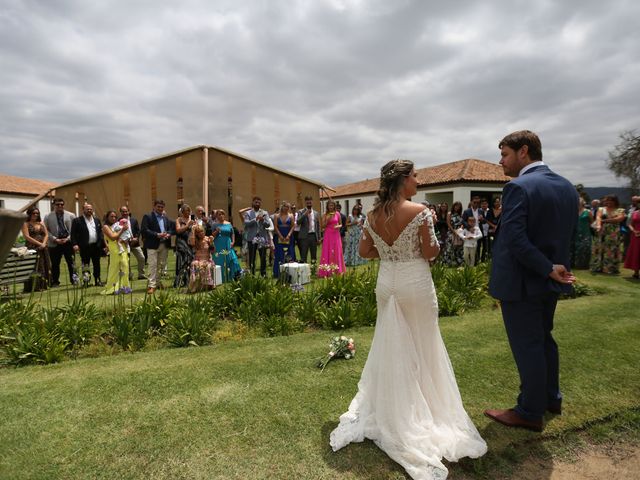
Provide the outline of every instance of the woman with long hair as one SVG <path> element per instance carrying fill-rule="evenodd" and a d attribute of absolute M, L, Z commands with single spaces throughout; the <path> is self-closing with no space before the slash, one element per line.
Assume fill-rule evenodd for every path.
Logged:
<path fill-rule="evenodd" d="M 422 205 L 407 200 L 416 194 L 418 181 L 413 163 L 407 160 L 395 160 L 382 167 L 379 188 L 373 209 L 368 215 L 359 249 L 360 255 L 365 258 L 381 258 L 376 287 L 377 319 L 372 345 L 358 385 L 358 392 L 329 438 L 334 452 L 351 443 L 369 438 L 391 458 L 403 466 L 413 479 L 443 479 L 448 473 L 441 459 L 455 461 L 466 456 L 475 458 L 484 454 L 488 448 L 464 409 L 450 361 L 438 327 L 438 304 L 428 262 L 438 256 L 439 248 L 431 212 Z"/>
<path fill-rule="evenodd" d="M 296 258 L 295 251 L 295 245 L 293 236 L 294 230 L 294 216 L 291 212 L 291 207 L 289 202 L 284 201 L 281 205 L 278 213 L 274 214 L 274 251 L 273 274 L 273 278 L 279 278 L 280 272 L 280 265 L 284 263 L 295 262 Z"/>
<path fill-rule="evenodd" d="M 176 242 L 175 246 L 176 264 L 176 271 L 174 281 L 174 288 L 185 287 L 189 284 L 190 272 L 190 267 L 194 257 L 192 249 L 189 244 L 189 237 L 191 233 L 191 229 L 197 222 L 196 218 L 192 218 L 190 205 L 184 204 L 179 209 L 180 216 L 176 220 Z M 204 224 L 202 228 L 207 228 Z"/>
<path fill-rule="evenodd" d="M 592 237 L 590 225 L 593 223 L 593 216 L 590 209 L 586 208 L 585 200 L 580 197 L 579 204 L 578 219 L 572 252 L 572 267 L 578 269 L 588 269 L 590 264 Z"/>
<path fill-rule="evenodd" d="M 326 212 L 321 218 L 321 227 L 324 231 L 320 264 L 318 267 L 318 277 L 328 277 L 334 274 L 340 274 L 344 273 L 346 269 L 344 261 L 340 230 L 342 226 L 341 215 L 337 210 L 335 201 L 329 200 L 326 207 Z"/>
<path fill-rule="evenodd" d="M 122 237 L 128 232 L 128 221 L 125 219 L 118 221 L 116 212 L 113 210 L 109 210 L 104 217 L 102 229 L 109 253 L 109 262 L 106 287 L 101 293 L 105 295 L 123 293 L 131 293 L 129 277 L 129 246 L 128 242 L 123 241 Z"/>
<path fill-rule="evenodd" d="M 28 292 L 45 290 L 49 284 L 50 276 L 51 262 L 47 245 L 48 237 L 48 233 L 46 227 L 41 218 L 40 212 L 37 207 L 32 206 L 26 210 L 27 217 L 22 227 L 22 232 L 26 246 L 30 249 L 36 250 L 38 257 L 34 274 L 24 283 L 24 291 Z"/>
<path fill-rule="evenodd" d="M 345 241 L 344 258 L 346 266 L 355 266 L 363 264 L 368 261 L 359 256 L 358 251 L 359 244 L 362 234 L 365 217 L 362 213 L 361 209 L 359 205 L 355 205 L 352 209 L 352 211 L 347 220 L 348 229 Z"/>
<path fill-rule="evenodd" d="M 620 231 L 620 227 L 626 216 L 624 210 L 620 206 L 618 197 L 614 195 L 606 195 L 603 200 L 603 207 L 599 207 L 596 217 L 596 235 L 592 244 L 591 267 L 591 273 L 620 274 L 619 269 L 622 258 L 622 235 Z"/>
<path fill-rule="evenodd" d="M 235 233 L 232 224 L 226 220 L 226 212 L 220 209 L 215 212 L 215 220 L 213 226 L 215 252 L 213 256 L 214 263 L 220 266 L 222 271 L 222 281 L 227 282 L 236 278 L 241 272 L 241 268 L 234 248 L 235 238 Z"/>
<path fill-rule="evenodd" d="M 194 225 L 192 228 L 192 233 L 189 237 L 189 245 L 193 247 L 194 253 L 194 258 L 191 263 L 188 291 L 191 293 L 215 288 L 215 265 L 212 260 L 210 251 L 213 247 L 213 241 L 211 237 L 206 236 L 205 229 L 202 225 Z"/>
<path fill-rule="evenodd" d="M 447 223 L 448 229 L 446 247 L 443 257 L 443 261 L 446 266 L 458 267 L 464 264 L 464 258 L 463 241 L 456 232 L 463 224 L 462 213 L 463 215 L 463 210 L 461 202 L 457 201 L 452 204 L 451 210 L 447 217 Z"/>

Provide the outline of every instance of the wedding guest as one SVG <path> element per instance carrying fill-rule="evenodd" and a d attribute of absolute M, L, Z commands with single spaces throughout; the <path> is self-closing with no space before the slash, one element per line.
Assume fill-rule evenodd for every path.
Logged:
<path fill-rule="evenodd" d="M 445 202 L 439 204 L 436 210 L 435 219 L 435 229 L 440 245 L 441 251 L 445 251 L 447 240 L 449 228 L 448 227 L 448 218 L 449 214 L 448 209 L 448 204 Z"/>
<path fill-rule="evenodd" d="M 294 239 L 293 237 L 294 217 L 290 210 L 290 204 L 286 201 L 281 204 L 279 212 L 275 220 L 275 231 L 276 236 L 274 262 L 273 263 L 273 278 L 279 278 L 280 272 L 280 265 L 284 263 L 295 262 L 296 260 Z"/>
<path fill-rule="evenodd" d="M 190 205 L 184 204 L 179 209 L 179 215 L 176 219 L 176 224 L 175 228 L 176 234 L 175 246 L 176 266 L 175 278 L 173 285 L 174 288 L 187 287 L 189 283 L 191 264 L 193 260 L 194 256 L 192 249 L 189 243 L 189 237 L 191 233 L 191 228 L 196 224 L 202 226 L 206 234 L 206 223 L 203 223 L 201 217 L 197 217 L 198 220 L 194 219 L 191 213 Z"/>
<path fill-rule="evenodd" d="M 579 202 L 578 223 L 577 221 L 576 231 L 573 248 L 573 257 L 572 266 L 577 269 L 588 269 L 590 264 L 592 243 L 591 225 L 594 220 L 589 209 L 586 206 L 584 199 L 580 198 Z"/>
<path fill-rule="evenodd" d="M 49 283 L 50 275 L 50 266 L 51 262 L 47 245 L 48 239 L 48 233 L 46 227 L 41 218 L 39 209 L 34 206 L 28 208 L 26 212 L 27 217 L 22 227 L 22 233 L 25 240 L 26 247 L 37 251 L 37 261 L 34 273 L 24 284 L 24 292 L 29 292 L 46 290 Z"/>
<path fill-rule="evenodd" d="M 165 213 L 165 202 L 160 199 L 156 199 L 153 203 L 153 211 L 143 216 L 141 227 L 141 231 L 145 247 L 147 248 L 149 268 L 148 294 L 153 294 L 157 288 L 163 288 L 160 280 L 166 264 L 169 250 L 171 246 L 171 236 L 175 231 L 175 223 L 168 218 Z"/>
<path fill-rule="evenodd" d="M 74 252 L 71 241 L 71 233 L 72 223 L 75 218 L 74 214 L 64 209 L 65 201 L 61 198 L 55 198 L 53 202 L 54 208 L 53 212 L 48 213 L 45 217 L 44 223 L 48 233 L 48 245 L 51 262 L 51 286 L 56 287 L 60 285 L 60 264 L 63 256 L 68 268 L 70 283 L 76 284 L 74 261 Z"/>
<path fill-rule="evenodd" d="M 205 231 L 203 225 L 193 225 L 193 235 L 189 236 L 189 241 L 195 252 L 194 259 L 191 264 L 191 271 L 188 291 L 192 293 L 215 288 L 215 265 L 212 260 L 210 250 L 214 248 L 211 238 L 205 235 Z"/>
<path fill-rule="evenodd" d="M 494 242 L 497 234 L 497 228 L 500 217 L 502 212 L 501 201 L 500 197 L 494 198 L 492 208 L 488 209 L 486 217 L 487 224 L 489 225 L 488 234 L 488 253 L 491 254 L 493 242 Z"/>
<path fill-rule="evenodd" d="M 268 265 L 271 266 L 273 265 L 275 250 L 275 244 L 274 240 L 276 224 L 276 219 L 280 211 L 280 207 L 276 206 L 273 214 L 269 215 L 270 228 L 267 228 L 269 239 L 268 261 Z"/>
<path fill-rule="evenodd" d="M 347 227 L 346 222 L 347 224 L 347 219 L 346 215 L 342 212 L 342 207 L 340 203 L 336 203 L 336 211 L 339 213 L 340 217 L 341 224 L 340 231 L 340 236 L 343 252 L 344 250 L 344 245 L 346 234 Z"/>
<path fill-rule="evenodd" d="M 260 275 L 266 277 L 266 250 L 270 248 L 269 229 L 273 227 L 267 211 L 261 209 L 262 199 L 256 195 L 252 200 L 252 208 L 245 213 L 244 227 L 247 235 L 247 239 L 249 259 L 249 268 L 252 274 L 255 274 L 256 266 L 256 255 L 260 256 Z"/>
<path fill-rule="evenodd" d="M 213 224 L 215 220 L 215 210 L 211 211 L 211 216 L 207 216 L 206 209 L 201 205 L 195 206 L 195 215 L 194 219 L 196 223 L 204 228 L 206 237 L 212 235 L 213 228 Z"/>
<path fill-rule="evenodd" d="M 640 265 L 640 196 L 632 196 L 632 205 L 629 212 L 627 225 L 630 232 L 630 242 L 625 259 L 624 268 L 630 269 L 634 272 L 631 278 L 639 279 Z"/>
<path fill-rule="evenodd" d="M 489 209 L 489 204 L 487 198 L 481 198 L 480 204 L 480 208 L 481 212 L 480 219 L 477 225 L 482 233 L 482 237 L 478 241 L 478 245 L 479 249 L 478 254 L 478 261 L 486 261 L 489 255 L 489 225 L 486 220 Z"/>
<path fill-rule="evenodd" d="M 313 209 L 313 198 L 310 196 L 305 196 L 305 208 L 298 212 L 297 223 L 300 227 L 299 234 L 299 239 L 300 261 L 307 264 L 308 253 L 310 253 L 311 263 L 316 263 L 317 257 L 317 247 L 321 240 L 320 217 L 319 213 Z"/>
<path fill-rule="evenodd" d="M 595 273 L 618 274 L 620 265 L 622 258 L 620 224 L 625 220 L 625 214 L 624 209 L 620 208 L 618 197 L 614 195 L 606 195 L 603 200 L 603 207 L 599 208 L 596 218 L 596 236 L 593 241 L 592 247 L 591 264 L 591 272 Z"/>
<path fill-rule="evenodd" d="M 318 268 L 318 277 L 327 277 L 336 274 L 341 274 L 345 272 L 346 268 L 344 262 L 341 237 L 340 236 L 340 230 L 342 226 L 340 213 L 336 210 L 336 202 L 330 199 L 327 203 L 327 210 L 324 216 L 321 217 L 321 227 L 324 233 L 323 236 L 322 250 L 320 264 Z"/>
<path fill-rule="evenodd" d="M 104 237 L 100 220 L 94 216 L 93 204 L 85 203 L 83 207 L 83 215 L 72 220 L 71 237 L 71 241 L 75 253 L 79 252 L 81 259 L 83 271 L 83 283 L 88 284 L 88 274 L 89 264 L 92 263 L 93 267 L 93 275 L 96 287 L 105 285 L 101 281 L 101 267 L 100 262 L 102 254 L 104 251 Z"/>
<path fill-rule="evenodd" d="M 461 202 L 457 201 L 452 204 L 451 210 L 447 218 L 448 233 L 447 234 L 447 248 L 444 252 L 443 257 L 443 261 L 446 266 L 457 267 L 464 264 L 463 240 L 457 235 L 457 231 L 463 224 L 462 215 L 463 211 Z"/>
<path fill-rule="evenodd" d="M 363 264 L 368 260 L 361 258 L 358 252 L 359 244 L 362 235 L 365 216 L 363 215 L 359 206 L 355 205 L 352 209 L 351 215 L 347 218 L 348 229 L 345 243 L 344 258 L 346 266 L 355 266 Z"/>
<path fill-rule="evenodd" d="M 481 225 L 484 221 L 484 215 L 480 206 L 480 197 L 476 195 L 472 197 L 470 205 L 462 214 L 463 223 L 467 226 L 467 219 L 471 216 L 475 217 L 476 222 L 476 226 Z M 478 239 L 477 244 L 477 248 L 476 259 L 479 260 L 479 253 L 481 249 L 480 241 Z"/>
<path fill-rule="evenodd" d="M 562 397 L 559 385 L 559 357 L 557 345 L 552 335 L 555 312 L 559 293 L 571 293 L 575 278 L 569 270 L 571 237 L 577 220 L 578 196 L 573 185 L 566 179 L 556 174 L 543 162 L 541 142 L 536 133 L 527 130 L 510 133 L 500 141 L 499 147 L 504 174 L 514 178 L 505 185 L 502 198 L 503 210 L 498 238 L 494 246 L 489 287 L 490 294 L 499 301 L 509 343 L 519 375 L 520 391 L 514 408 L 485 410 L 485 415 L 497 422 L 509 427 L 523 428 L 539 432 L 544 428 L 543 418 L 546 412 L 561 414 Z M 503 371 L 494 371 L 490 374 L 504 375 Z"/>
<path fill-rule="evenodd" d="M 132 216 L 129 211 L 128 206 L 124 206 L 120 207 L 120 219 L 124 219 L 128 221 L 128 231 L 130 232 L 130 236 L 128 243 L 130 253 L 136 258 L 138 275 L 137 276 L 138 280 L 146 279 L 145 270 L 144 272 L 146 260 L 140 242 L 140 227 L 137 219 Z M 129 267 L 131 270 L 131 263 L 129 259 Z M 132 277 L 130 272 L 129 276 L 131 281 Z"/>
<path fill-rule="evenodd" d="M 118 220 L 115 211 L 109 210 L 105 215 L 102 229 L 102 233 L 107 245 L 109 256 L 109 263 L 107 276 L 106 289 L 101 292 L 104 295 L 123 293 L 131 293 L 129 278 L 129 241 L 124 239 L 132 234 L 129 229 L 129 221 L 125 218 Z"/>
<path fill-rule="evenodd" d="M 215 264 L 220 266 L 222 271 L 222 282 L 228 282 L 235 279 L 241 272 L 241 268 L 234 248 L 235 238 L 235 234 L 234 229 L 230 222 L 226 220 L 226 214 L 224 210 L 217 210 L 217 216 L 216 221 L 213 225 L 214 235 L 214 245 L 215 249 L 214 260 Z"/>
<path fill-rule="evenodd" d="M 456 232 L 459 238 L 463 239 L 463 257 L 467 266 L 473 266 L 476 264 L 477 242 L 482 236 L 482 234 L 479 227 L 475 225 L 475 218 L 471 216 L 468 217 L 466 226 L 462 225 L 459 228 Z"/>
<path fill-rule="evenodd" d="M 296 207 L 296 204 L 292 204 L 291 207 L 291 213 L 293 214 L 294 218 L 294 234 L 293 232 L 294 245 L 295 247 L 299 247 L 299 240 L 298 238 L 299 234 L 300 226 L 297 221 L 298 219 L 298 211 Z"/>
<path fill-rule="evenodd" d="M 244 227 L 242 233 L 242 238 L 241 255 L 245 265 L 249 265 L 249 253 L 247 237 L 247 231 Z M 242 225 L 249 219 L 248 214 L 247 216 L 248 211 L 252 209 L 252 207 L 245 207 L 247 208 L 239 209 L 238 213 L 240 217 Z"/>

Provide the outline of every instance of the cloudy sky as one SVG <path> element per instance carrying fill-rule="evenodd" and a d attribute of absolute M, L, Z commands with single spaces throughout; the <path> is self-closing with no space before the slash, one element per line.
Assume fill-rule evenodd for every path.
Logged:
<path fill-rule="evenodd" d="M 198 144 L 217 145 L 334 186 L 376 176 L 381 165 L 392 158 L 411 158 L 419 168 L 471 157 L 498 161 L 497 141 L 510 131 L 527 128 L 541 134 L 546 163 L 573 182 L 593 186 L 614 186 L 623 183 L 606 169 L 606 160 L 621 131 L 640 128 L 640 3 L 635 0 L 494 1 L 324 0 L 201 0 L 163 1 L 0 0 L 0 173 L 59 181 L 63 181 Z"/>

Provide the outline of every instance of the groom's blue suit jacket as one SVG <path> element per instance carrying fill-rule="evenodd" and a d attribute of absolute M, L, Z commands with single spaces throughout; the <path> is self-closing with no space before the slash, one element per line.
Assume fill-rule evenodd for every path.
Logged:
<path fill-rule="evenodd" d="M 578 216 L 578 193 L 569 181 L 553 172 L 544 164 L 531 169 L 508 183 L 503 190 L 503 211 L 498 225 L 497 236 L 492 252 L 492 265 L 489 289 L 491 296 L 503 301 L 519 301 L 526 297 L 544 294 L 551 292 L 569 293 L 572 287 L 551 280 L 548 276 L 554 263 L 570 267 L 570 248 L 571 240 Z"/>

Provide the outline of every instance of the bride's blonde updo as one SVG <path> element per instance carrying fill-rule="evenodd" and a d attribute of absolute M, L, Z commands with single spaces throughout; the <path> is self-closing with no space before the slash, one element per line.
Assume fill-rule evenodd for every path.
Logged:
<path fill-rule="evenodd" d="M 380 177 L 380 186 L 374 201 L 373 209 L 371 213 L 375 215 L 382 210 L 389 221 L 394 212 L 392 208 L 394 203 L 399 200 L 400 193 L 404 180 L 411 175 L 414 165 L 412 161 L 408 160 L 397 159 L 389 162 L 381 168 Z"/>

